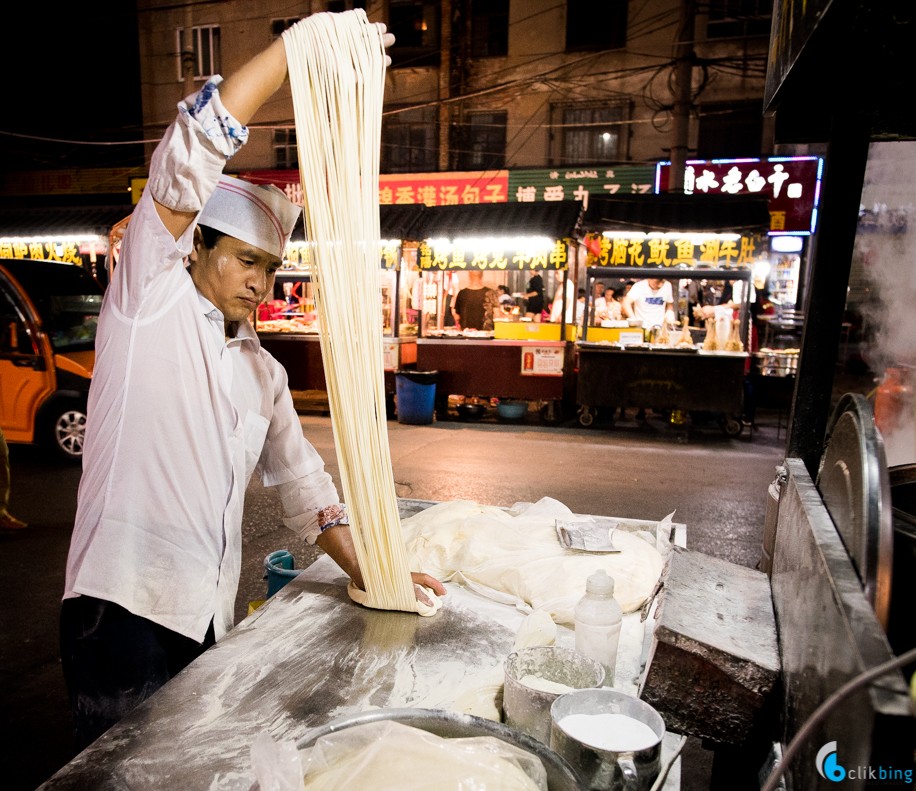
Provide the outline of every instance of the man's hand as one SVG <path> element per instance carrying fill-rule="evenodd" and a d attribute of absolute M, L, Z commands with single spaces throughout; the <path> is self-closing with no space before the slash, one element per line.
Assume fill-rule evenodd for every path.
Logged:
<path fill-rule="evenodd" d="M 395 42 L 395 36 L 391 33 L 387 32 L 387 26 L 383 23 L 376 23 L 380 29 L 382 36 L 382 42 L 385 49 L 391 48 Z M 386 66 L 391 66 L 391 57 L 386 54 Z"/>
<path fill-rule="evenodd" d="M 432 590 L 440 597 L 445 596 L 447 592 L 443 584 L 432 576 L 424 573 L 412 572 L 411 576 L 415 586 L 415 591 L 417 599 L 430 607 L 435 606 L 423 589 L 424 587 Z"/>

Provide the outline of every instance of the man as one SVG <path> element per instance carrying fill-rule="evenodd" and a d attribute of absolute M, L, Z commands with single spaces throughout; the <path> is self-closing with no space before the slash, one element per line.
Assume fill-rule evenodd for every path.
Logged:
<path fill-rule="evenodd" d="M 280 38 L 225 81 L 215 77 L 179 107 L 179 114 L 152 157 L 148 184 L 131 218 L 99 320 L 97 358 L 89 400 L 84 463 L 61 612 L 62 662 L 74 712 L 78 746 L 82 749 L 231 629 L 240 569 L 243 498 L 249 478 L 257 468 L 265 485 L 278 487 L 286 525 L 327 552 L 359 587 L 362 581 L 343 505 L 317 451 L 304 439 L 282 367 L 262 349 L 247 318 L 273 289 L 274 277 L 300 210 L 279 191 L 220 176 L 227 160 L 247 141 L 247 124 L 259 107 L 281 86 L 286 74 L 286 53 Z M 442 585 L 426 575 L 414 575 L 414 581 L 443 594 Z"/>
<path fill-rule="evenodd" d="M 494 328 L 494 315 L 498 302 L 498 298 L 493 290 L 483 285 L 483 273 L 479 270 L 470 270 L 468 274 L 468 285 L 459 291 L 455 300 L 452 310 L 456 325 L 463 330 L 471 329 L 491 332 Z"/>
<path fill-rule="evenodd" d="M 649 278 L 636 282 L 624 297 L 622 305 L 623 313 L 626 317 L 642 321 L 644 327 L 659 326 L 666 322 L 672 324 L 675 320 L 673 312 L 673 292 L 670 281 L 659 278 Z"/>
<path fill-rule="evenodd" d="M 529 280 L 526 287 L 526 291 L 524 295 L 526 299 L 526 317 L 536 322 L 541 321 L 542 313 L 544 309 L 544 287 L 543 280 L 540 274 L 536 273 Z"/>

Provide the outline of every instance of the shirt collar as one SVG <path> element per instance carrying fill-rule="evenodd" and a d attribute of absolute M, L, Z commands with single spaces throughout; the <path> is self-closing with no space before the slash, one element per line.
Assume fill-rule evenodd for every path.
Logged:
<path fill-rule="evenodd" d="M 204 317 L 214 324 L 220 333 L 225 336 L 225 317 L 221 310 L 205 297 L 204 297 L 198 289 L 197 294 L 200 308 Z M 247 319 L 238 323 L 237 327 L 236 334 L 230 341 L 253 341 L 259 346 L 259 342 L 257 336 L 248 320 Z"/>

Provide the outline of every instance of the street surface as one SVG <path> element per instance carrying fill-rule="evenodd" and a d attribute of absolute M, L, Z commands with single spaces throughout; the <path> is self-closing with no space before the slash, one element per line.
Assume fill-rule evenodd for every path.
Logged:
<path fill-rule="evenodd" d="M 441 422 L 424 427 L 387 423 L 398 496 L 440 501 L 463 499 L 494 505 L 509 505 L 548 496 L 563 502 L 575 512 L 654 520 L 675 512 L 675 521 L 686 523 L 688 548 L 751 567 L 759 559 L 768 488 L 784 452 L 785 430 L 774 413 L 760 413 L 754 437 L 728 438 L 712 424 L 683 436 L 653 415 L 646 426 L 623 420 L 614 428 L 580 428 L 572 423 L 549 428 L 530 415 L 525 424 Z M 29 530 L 0 535 L 0 772 L 8 791 L 34 789 L 72 757 L 69 716 L 58 653 L 57 617 L 80 474 L 79 468 L 51 462 L 36 448 L 12 445 L 12 513 L 30 523 Z M 238 620 L 247 614 L 248 602 L 265 598 L 264 557 L 276 549 L 288 549 L 302 568 L 316 558 L 316 550 L 307 548 L 283 526 L 276 494 L 254 482 L 248 488 L 243 533 L 243 570 L 236 610 Z M 682 791 L 708 789 L 710 754 L 690 739 L 682 773 Z M 304 432 L 320 452 L 339 485 L 330 418 L 303 415 Z"/>

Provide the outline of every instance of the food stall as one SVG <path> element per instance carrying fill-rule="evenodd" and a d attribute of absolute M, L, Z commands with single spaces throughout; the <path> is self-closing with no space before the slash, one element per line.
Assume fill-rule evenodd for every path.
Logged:
<path fill-rule="evenodd" d="M 261 304 L 255 319 L 255 326 L 262 345 L 286 368 L 290 389 L 294 391 L 326 391 L 314 291 L 309 266 L 310 249 L 300 220 L 288 245 L 284 263 L 276 277 L 274 299 Z M 405 285 L 405 278 L 410 277 L 409 268 L 404 265 L 404 242 L 425 207 L 418 205 L 380 206 L 380 226 L 382 239 L 379 296 L 383 303 L 384 365 L 387 394 L 392 397 L 395 390 L 394 372 L 400 368 L 413 366 L 416 361 L 416 321 L 411 322 L 407 302 L 410 288 Z M 370 294 L 354 294 L 354 307 L 358 308 L 361 299 L 370 298 Z"/>
<path fill-rule="evenodd" d="M 441 419 L 447 417 L 449 396 L 476 397 L 485 405 L 491 399 L 537 402 L 542 417 L 549 422 L 558 419 L 562 402 L 570 391 L 573 373 L 570 337 L 563 314 L 558 322 L 527 320 L 524 315 L 524 289 L 533 274 L 540 274 L 545 283 L 545 301 L 562 289 L 567 277 L 574 276 L 579 248 L 574 240 L 581 213 L 581 204 L 573 200 L 548 203 L 514 203 L 434 207 L 427 208 L 414 232 L 420 239 L 417 262 L 422 278 L 423 305 L 417 351 L 417 370 L 436 371 L 436 415 Z M 476 269 L 484 272 L 484 285 L 506 284 L 516 296 L 519 309 L 495 315 L 493 330 L 462 331 L 449 324 L 446 303 L 449 275 Z"/>
<path fill-rule="evenodd" d="M 717 197 L 704 199 L 694 196 L 656 195 L 624 200 L 604 199 L 592 201 L 583 223 L 589 256 L 585 294 L 585 315 L 589 316 L 594 280 L 611 277 L 625 279 L 663 278 L 673 282 L 675 322 L 650 328 L 635 320 L 604 321 L 600 327 L 585 322 L 576 348 L 578 364 L 577 397 L 580 425 L 593 425 L 597 408 L 640 407 L 669 412 L 672 423 L 683 425 L 691 412 L 718 413 L 723 430 L 732 437 L 741 433 L 750 340 L 750 297 L 755 265 L 765 254 L 766 203 L 760 199 L 724 202 Z M 719 320 L 707 320 L 704 326 L 689 326 L 695 319 L 679 294 L 687 290 L 679 286 L 690 281 L 716 281 L 743 283 L 738 309 L 719 312 Z"/>

